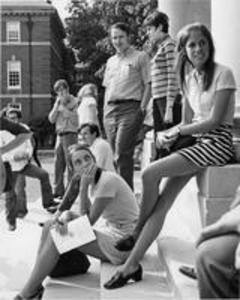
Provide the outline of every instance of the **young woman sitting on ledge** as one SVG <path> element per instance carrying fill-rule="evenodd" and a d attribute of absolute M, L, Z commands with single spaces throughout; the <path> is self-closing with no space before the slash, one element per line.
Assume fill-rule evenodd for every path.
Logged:
<path fill-rule="evenodd" d="M 171 148 L 178 139 L 191 135 L 195 137 L 193 144 L 171 153 L 171 154 L 152 163 L 143 171 L 142 178 L 143 187 L 142 196 L 142 203 L 138 222 L 131 235 L 122 239 L 116 244 L 116 248 L 123 251 L 132 249 L 130 256 L 110 281 L 105 284 L 105 288 L 111 289 L 123 286 L 123 279 L 130 278 L 139 267 L 139 263 L 147 249 L 160 233 L 166 216 L 179 193 L 191 178 L 206 167 L 224 165 L 232 158 L 233 154 L 231 128 L 233 120 L 236 84 L 231 70 L 225 66 L 219 64 L 214 61 L 214 46 L 212 37 L 208 29 L 203 24 L 196 23 L 185 26 L 179 33 L 177 44 L 177 72 L 183 97 L 182 123 L 170 129 L 166 135 L 162 134 L 159 142 L 163 147 Z M 167 179 L 159 194 L 159 186 L 163 177 Z"/>
<path fill-rule="evenodd" d="M 67 222 L 82 215 L 87 215 L 91 225 L 94 225 L 101 216 L 103 222 L 93 228 L 96 236 L 96 240 L 77 248 L 81 252 L 99 259 L 105 261 L 115 264 L 122 264 L 130 253 L 121 252 L 114 247 L 115 243 L 126 235 L 132 232 L 138 218 L 138 206 L 134 194 L 126 182 L 118 175 L 112 172 L 103 170 L 97 167 L 94 156 L 86 145 L 74 145 L 70 147 L 70 154 L 74 175 L 64 198 L 53 219 L 46 224 L 43 230 L 40 244 L 35 264 L 29 279 L 20 293 L 14 300 L 29 299 L 40 299 L 43 292 L 42 282 L 52 271 L 57 263 L 60 255 L 54 243 L 51 235 L 48 230 L 54 225 L 61 234 L 67 233 Z M 69 210 L 78 195 L 79 197 L 79 215 Z M 142 271 L 140 268 L 135 276 L 135 280 L 141 280 Z"/>

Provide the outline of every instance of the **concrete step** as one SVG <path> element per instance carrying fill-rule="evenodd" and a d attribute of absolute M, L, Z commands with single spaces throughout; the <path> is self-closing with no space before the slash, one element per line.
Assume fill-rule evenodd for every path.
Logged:
<path fill-rule="evenodd" d="M 100 278 L 101 282 L 101 300 L 112 299 L 116 300 L 125 299 L 154 300 L 175 299 L 174 291 L 170 282 L 168 281 L 167 274 L 160 260 L 159 260 L 157 244 L 153 242 L 153 245 L 149 249 L 141 262 L 143 269 L 143 280 L 139 282 L 135 283 L 130 282 L 122 288 L 112 290 L 108 290 L 103 287 L 103 284 L 111 278 L 118 268 L 118 266 L 114 266 L 108 263 L 101 263 L 101 274 Z"/>
<path fill-rule="evenodd" d="M 86 274 L 59 278 L 60 279 L 55 279 L 47 278 L 44 284 L 45 286 L 45 290 L 42 300 L 53 300 L 57 299 L 70 300 L 89 299 L 94 300 L 100 300 L 100 264 L 99 260 L 93 258 L 89 258 L 91 262 L 91 266 Z"/>
<path fill-rule="evenodd" d="M 173 288 L 175 292 L 176 298 L 174 299 L 190 299 L 192 300 L 199 299 L 198 292 L 197 284 L 197 280 L 191 279 L 179 272 L 179 267 L 183 265 L 194 266 L 195 260 L 195 248 L 194 243 L 179 238 L 173 237 L 165 237 L 167 236 L 157 239 L 158 247 L 162 263 L 166 271 L 169 282 L 171 282 Z"/>

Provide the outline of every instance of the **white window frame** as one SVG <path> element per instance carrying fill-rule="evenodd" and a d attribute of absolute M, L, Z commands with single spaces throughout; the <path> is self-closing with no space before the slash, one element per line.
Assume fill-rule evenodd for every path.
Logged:
<path fill-rule="evenodd" d="M 8 43 L 14 43 L 19 42 L 21 41 L 20 26 L 20 21 L 8 21 L 6 24 L 6 38 Z"/>
<path fill-rule="evenodd" d="M 21 61 L 11 60 L 9 61 L 7 61 L 7 88 L 10 90 L 16 90 L 21 89 Z M 17 79 L 17 84 L 13 84 L 14 82 L 14 76 L 16 76 L 18 80 Z"/>

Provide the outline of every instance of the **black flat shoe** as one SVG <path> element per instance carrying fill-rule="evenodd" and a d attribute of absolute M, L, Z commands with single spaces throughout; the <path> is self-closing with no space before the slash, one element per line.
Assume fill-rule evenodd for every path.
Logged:
<path fill-rule="evenodd" d="M 127 237 L 120 240 L 116 243 L 115 248 L 120 251 L 128 251 L 132 250 L 135 244 L 135 240 L 133 236 L 131 235 L 129 236 L 127 236 Z"/>
<path fill-rule="evenodd" d="M 186 276 L 190 278 L 195 280 L 197 279 L 197 275 L 195 270 L 194 267 L 185 266 L 181 266 L 179 269 L 180 272 Z"/>
<path fill-rule="evenodd" d="M 40 285 L 36 292 L 31 296 L 29 297 L 24 297 L 19 294 L 15 296 L 13 300 L 32 300 L 30 299 L 35 300 L 41 300 L 44 292 L 44 287 L 41 285 Z"/>
<path fill-rule="evenodd" d="M 104 284 L 104 287 L 107 289 L 114 289 L 122 287 L 127 284 L 127 282 L 131 279 L 136 282 L 142 280 L 142 274 L 143 272 L 142 267 L 143 266 L 139 265 L 138 269 L 134 272 L 124 277 L 123 276 L 121 272 L 117 272 L 109 281 Z"/>

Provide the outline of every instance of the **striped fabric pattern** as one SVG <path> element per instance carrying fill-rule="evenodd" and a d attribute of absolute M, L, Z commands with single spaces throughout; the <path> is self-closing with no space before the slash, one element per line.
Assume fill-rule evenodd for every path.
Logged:
<path fill-rule="evenodd" d="M 178 87 L 176 73 L 174 70 L 175 56 L 175 41 L 168 35 L 165 40 L 160 43 L 157 51 L 155 55 L 151 61 L 151 68 L 152 90 L 152 95 L 154 99 L 163 97 L 167 97 L 167 102 L 170 101 L 173 103 L 176 96 L 178 92 Z"/>
<path fill-rule="evenodd" d="M 179 150 L 178 153 L 191 161 L 195 164 L 200 167 L 214 166 L 218 166 L 225 165 L 233 156 L 232 134 L 229 126 L 225 125 L 221 125 L 218 129 L 213 130 L 208 133 L 204 134 L 197 138 L 196 144 L 190 147 Z"/>

